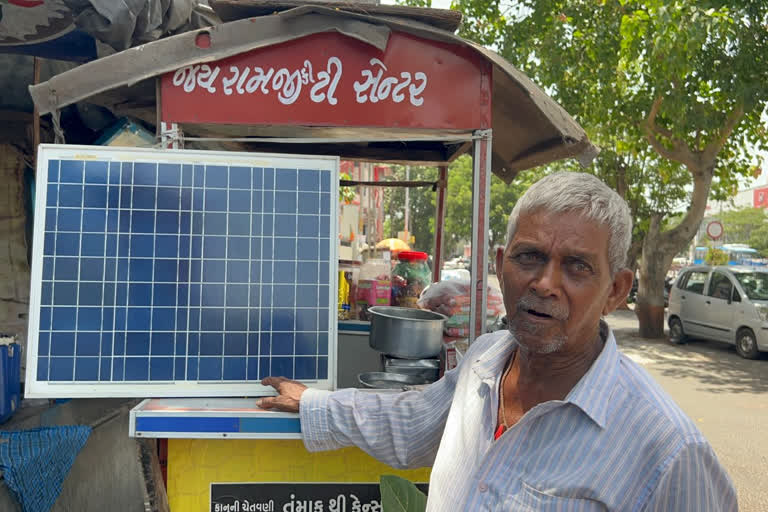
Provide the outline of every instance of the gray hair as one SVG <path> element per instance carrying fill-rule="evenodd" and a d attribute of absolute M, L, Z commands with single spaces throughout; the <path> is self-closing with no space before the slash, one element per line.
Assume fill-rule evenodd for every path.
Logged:
<path fill-rule="evenodd" d="M 587 219 L 609 227 L 608 254 L 612 276 L 625 267 L 627 255 L 631 242 L 632 230 L 632 220 L 628 205 L 617 193 L 596 177 L 590 174 L 573 172 L 558 172 L 547 176 L 535 183 L 517 202 L 509 218 L 507 232 L 507 247 L 516 233 L 517 222 L 521 215 L 530 214 L 537 211 L 552 213 L 562 213 L 571 212 L 581 214 Z"/>

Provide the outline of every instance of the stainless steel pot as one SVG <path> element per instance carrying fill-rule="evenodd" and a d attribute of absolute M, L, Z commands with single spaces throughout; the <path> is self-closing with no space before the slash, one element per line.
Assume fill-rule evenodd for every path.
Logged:
<path fill-rule="evenodd" d="M 416 376 L 383 372 L 367 372 L 358 375 L 359 383 L 368 388 L 385 389 L 392 389 L 409 390 L 410 386 L 427 384 L 426 381 Z"/>
<path fill-rule="evenodd" d="M 442 348 L 443 326 L 448 317 L 435 312 L 417 309 L 388 306 L 375 306 L 368 309 L 371 321 L 369 345 L 374 349 L 394 357 L 408 359 L 418 359 L 436 357 Z"/>
<path fill-rule="evenodd" d="M 438 380 L 439 376 L 439 361 L 437 358 L 423 359 L 403 359 L 384 356 L 384 371 L 390 373 L 414 376 L 430 383 Z"/>

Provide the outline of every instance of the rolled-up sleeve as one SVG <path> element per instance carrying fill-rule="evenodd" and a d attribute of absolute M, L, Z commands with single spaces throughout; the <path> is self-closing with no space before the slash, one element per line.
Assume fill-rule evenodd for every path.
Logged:
<path fill-rule="evenodd" d="M 420 391 L 394 392 L 376 392 L 346 389 L 333 392 L 308 389 L 302 395 L 299 408 L 302 433 L 305 446 L 309 451 L 330 450 L 352 445 L 357 446 L 375 458 L 396 468 L 421 467 L 431 465 L 436 455 L 456 385 L 457 374 L 456 369 L 445 375 L 442 379 Z"/>
<path fill-rule="evenodd" d="M 733 484 L 708 443 L 702 439 L 685 443 L 681 448 L 670 460 L 666 468 L 661 474 L 656 486 L 642 510 L 646 512 L 661 512 L 665 511 L 686 512 L 736 512 L 738 509 L 736 492 Z"/>

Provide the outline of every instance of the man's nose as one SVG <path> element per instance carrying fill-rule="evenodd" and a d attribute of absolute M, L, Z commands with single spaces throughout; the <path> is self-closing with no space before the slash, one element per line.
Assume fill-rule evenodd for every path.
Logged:
<path fill-rule="evenodd" d="M 556 296 L 560 296 L 562 273 L 559 264 L 552 260 L 542 266 L 538 274 L 531 284 L 531 291 L 541 298 Z"/>

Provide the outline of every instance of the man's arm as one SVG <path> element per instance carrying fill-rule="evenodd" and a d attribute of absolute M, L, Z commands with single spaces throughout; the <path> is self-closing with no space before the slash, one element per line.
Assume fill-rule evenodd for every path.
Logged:
<path fill-rule="evenodd" d="M 421 391 L 410 391 L 401 393 L 360 391 L 355 389 L 348 389 L 332 392 L 309 389 L 302 395 L 299 409 L 304 443 L 309 451 L 329 450 L 354 445 L 382 462 L 397 468 L 411 468 L 429 466 L 434 460 L 442 435 L 451 404 L 458 374 L 457 370 L 448 373 L 440 380 Z"/>
<path fill-rule="evenodd" d="M 673 458 L 667 469 L 663 472 L 658 483 L 642 510 L 646 512 L 662 512 L 666 511 L 687 512 L 734 512 L 738 511 L 736 492 L 730 479 L 718 461 L 711 447 L 703 440 L 688 441 Z"/>
<path fill-rule="evenodd" d="M 439 445 L 458 381 L 463 372 L 471 370 L 470 366 L 477 356 L 509 334 L 496 332 L 478 337 L 454 370 L 445 373 L 443 378 L 420 391 L 397 393 L 376 392 L 345 389 L 334 392 L 310 389 L 298 382 L 279 377 L 269 377 L 262 380 L 262 385 L 275 387 L 279 395 L 261 399 L 260 406 L 266 408 L 300 413 L 302 435 L 306 448 L 311 451 L 331 450 L 354 445 L 359 447 L 375 458 L 397 468 L 410 468 L 428 466 L 433 463 Z"/>
<path fill-rule="evenodd" d="M 268 377 L 262 380 L 262 384 L 274 387 L 278 392 L 277 396 L 261 398 L 259 407 L 299 413 L 304 444 L 309 451 L 331 450 L 353 445 L 359 447 L 375 458 L 396 468 L 421 467 L 430 465 L 434 460 L 451 404 L 461 365 L 455 369 L 446 373 L 443 378 L 420 391 L 410 391 L 401 393 L 362 391 L 354 389 L 345 389 L 334 392 L 311 389 L 298 382 L 280 377 Z"/>

